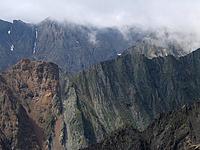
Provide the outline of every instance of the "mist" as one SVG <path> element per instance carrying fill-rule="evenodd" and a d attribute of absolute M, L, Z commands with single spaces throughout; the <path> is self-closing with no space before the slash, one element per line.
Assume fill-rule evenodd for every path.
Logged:
<path fill-rule="evenodd" d="M 14 19 L 20 19 L 28 22 L 32 22 L 36 23 L 41 21 L 48 17 L 55 19 L 60 21 L 67 20 L 79 23 L 90 23 L 95 25 L 104 26 L 116 26 L 137 24 L 140 25 L 154 27 L 161 26 L 165 26 L 181 28 L 193 28 L 197 29 L 200 25 L 200 1 L 198 0 L 137 0 L 123 0 L 125 1 L 117 0 L 64 0 L 23 0 L 7 0 L 1 2 L 0 13 L 0 18 L 10 21 Z"/>
<path fill-rule="evenodd" d="M 38 23 L 48 17 L 57 21 L 62 22 L 68 21 L 80 24 L 89 24 L 100 27 L 109 27 L 116 26 L 121 28 L 127 26 L 137 26 L 144 29 L 148 29 L 157 30 L 162 28 L 166 28 L 174 37 L 175 33 L 182 33 L 181 38 L 184 44 L 186 39 L 190 45 L 194 45 L 189 49 L 194 49 L 200 47 L 200 8 L 200 0 L 122 0 L 124 1 L 118 0 L 55 0 L 7 0 L 1 2 L 0 13 L 0 19 L 11 21 L 15 19 L 19 19 L 31 23 Z M 95 39 L 91 35 L 91 39 Z M 189 42 L 192 41 L 192 44 Z"/>

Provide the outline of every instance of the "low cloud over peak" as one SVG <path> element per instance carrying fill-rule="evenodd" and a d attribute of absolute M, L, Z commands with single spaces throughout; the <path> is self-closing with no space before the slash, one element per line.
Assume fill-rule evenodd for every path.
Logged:
<path fill-rule="evenodd" d="M 67 20 L 79 23 L 90 23 L 95 25 L 104 26 L 116 26 L 137 24 L 150 27 L 165 26 L 180 28 L 184 28 L 197 29 L 200 25 L 200 0 L 194 0 L 191 1 L 187 0 L 123 0 L 125 1 L 117 0 L 64 0 L 56 0 L 58 1 L 50 0 L 8 0 L 1 2 L 0 11 L 0 18 L 10 21 L 14 19 L 20 19 L 29 22 L 40 22 L 45 18 L 50 17 L 62 21 Z"/>

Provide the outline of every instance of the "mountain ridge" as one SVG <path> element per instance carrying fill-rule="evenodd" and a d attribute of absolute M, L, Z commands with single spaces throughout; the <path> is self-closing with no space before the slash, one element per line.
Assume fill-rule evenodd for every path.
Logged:
<path fill-rule="evenodd" d="M 168 37 L 162 30 L 159 32 L 163 33 L 160 35 L 155 31 L 144 30 L 133 26 L 124 31 L 121 29 L 112 27 L 100 28 L 93 26 L 87 26 L 71 23 L 60 23 L 50 19 L 47 19 L 37 24 L 25 23 L 19 20 L 14 20 L 13 23 L 1 20 L 0 31 L 0 51 L 1 55 L 0 70 L 3 70 L 16 63 L 23 58 L 28 58 L 34 60 L 50 61 L 56 63 L 63 69 L 69 72 L 78 72 L 100 62 L 114 58 L 115 58 L 129 47 L 139 43 L 137 42 L 153 43 L 162 47 L 159 52 L 153 51 L 144 51 L 140 52 L 150 57 L 160 56 L 168 54 L 172 54 L 175 56 L 181 56 L 187 53 L 181 46 L 182 45 L 178 40 L 179 38 Z M 169 50 L 174 47 L 174 50 Z"/>
<path fill-rule="evenodd" d="M 7 129 L 2 131 L 2 147 L 9 141 L 8 147 L 20 148 L 43 149 L 47 147 L 50 149 L 80 149 L 99 142 L 109 135 L 113 132 L 127 125 L 130 125 L 141 131 L 145 130 L 154 119 L 161 113 L 167 112 L 181 107 L 186 104 L 195 102 L 199 99 L 200 81 L 199 77 L 200 72 L 199 68 L 200 60 L 200 49 L 188 55 L 178 58 L 171 55 L 149 59 L 145 55 L 140 53 L 133 46 L 132 50 L 123 53 L 115 59 L 109 60 L 93 66 L 75 75 L 69 75 L 64 72 L 60 72 L 58 65 L 42 61 L 33 61 L 24 59 L 6 71 L 1 73 L 0 77 L 1 87 L 0 85 L 1 118 L 0 123 L 1 129 Z M 29 134 L 28 138 L 24 138 L 26 132 Z M 138 132 L 137 137 L 141 138 Z M 144 47 L 135 47 L 142 49 Z M 154 48 L 154 46 L 146 46 L 150 47 Z M 32 127 L 31 132 L 29 127 Z M 30 143 L 29 145 L 24 143 Z"/>
<path fill-rule="evenodd" d="M 87 150 L 93 149 L 100 150 L 106 149 L 109 150 L 120 149 L 124 150 L 129 149 L 139 150 L 164 149 L 185 149 L 196 150 L 200 149 L 200 145 L 199 144 L 200 140 L 199 136 L 199 129 L 198 124 L 199 120 L 199 115 L 200 102 L 197 102 L 191 105 L 184 105 L 181 109 L 171 112 L 166 113 L 168 114 L 162 114 L 155 120 L 149 126 L 145 131 L 141 132 L 137 131 L 132 127 L 126 127 L 117 131 L 116 131 L 106 138 L 100 143 L 92 145 L 84 149 Z"/>
<path fill-rule="evenodd" d="M 199 70 L 198 66 L 200 58 L 200 49 L 183 57 L 177 58 L 171 55 L 164 57 L 149 59 L 133 50 L 133 53 L 122 55 L 113 60 L 106 61 L 92 67 L 88 70 L 83 71 L 75 76 L 71 81 L 67 81 L 64 87 L 68 87 L 66 91 L 68 99 L 64 101 L 66 110 L 63 114 L 67 114 L 71 111 L 77 110 L 77 115 L 76 113 L 69 118 L 77 120 L 79 121 L 75 124 L 69 120 L 65 122 L 68 126 L 68 129 L 77 132 L 76 125 L 81 123 L 83 131 L 90 133 L 90 138 L 98 140 L 97 142 L 102 140 L 102 138 L 111 132 L 116 130 L 127 124 L 131 124 L 136 128 L 143 131 L 155 117 L 162 113 L 177 109 L 186 104 L 195 102 L 200 97 L 199 92 Z M 84 120 L 88 120 L 91 128 L 84 127 Z M 77 138 L 85 134 L 77 130 L 81 134 L 73 138 Z M 72 145 L 77 145 L 77 143 L 72 142 Z M 70 106 L 74 103 L 73 107 Z"/>

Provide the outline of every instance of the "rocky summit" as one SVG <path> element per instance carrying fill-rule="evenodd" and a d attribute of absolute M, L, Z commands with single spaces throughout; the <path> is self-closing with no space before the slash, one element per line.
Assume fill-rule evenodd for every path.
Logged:
<path fill-rule="evenodd" d="M 52 63 L 38 62 L 32 62 L 26 59 L 23 59 L 18 63 L 6 72 L 3 72 L 0 76 L 0 101 L 1 105 L 0 114 L 1 143 L 0 142 L 2 149 L 45 149 L 51 145 L 52 138 L 55 134 L 53 129 L 59 114 L 61 113 L 60 89 L 59 84 L 59 73 L 58 66 Z"/>

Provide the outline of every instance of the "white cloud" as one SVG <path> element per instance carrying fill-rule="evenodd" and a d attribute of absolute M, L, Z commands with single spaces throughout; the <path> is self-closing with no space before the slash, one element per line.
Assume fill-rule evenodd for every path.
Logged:
<path fill-rule="evenodd" d="M 96 38 L 96 32 L 94 31 L 95 32 L 91 32 L 88 34 L 89 40 L 89 42 L 94 45 L 97 45 L 98 43 L 97 39 Z"/>
<path fill-rule="evenodd" d="M 0 11 L 0 18 L 10 21 L 14 19 L 20 19 L 29 22 L 39 22 L 48 17 L 51 17 L 58 20 L 69 20 L 74 22 L 83 23 L 90 23 L 102 26 L 125 25 L 138 24 L 149 27 L 166 26 L 177 28 L 183 30 L 187 29 L 196 30 L 200 27 L 200 0 L 122 0 L 124 1 L 118 0 L 55 0 L 5 0 L 1 2 Z"/>

